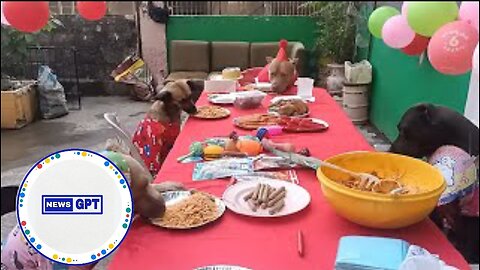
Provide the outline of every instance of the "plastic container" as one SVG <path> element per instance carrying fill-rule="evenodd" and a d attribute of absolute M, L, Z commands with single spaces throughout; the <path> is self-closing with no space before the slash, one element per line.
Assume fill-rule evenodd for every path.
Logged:
<path fill-rule="evenodd" d="M 255 90 L 253 91 L 249 91 L 237 93 L 235 99 L 234 103 L 234 107 L 240 109 L 254 109 L 260 107 L 264 98 L 267 94 L 260 91 Z"/>

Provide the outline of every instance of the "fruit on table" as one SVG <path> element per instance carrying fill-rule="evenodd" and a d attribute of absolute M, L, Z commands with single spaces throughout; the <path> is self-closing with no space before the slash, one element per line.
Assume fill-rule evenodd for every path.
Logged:
<path fill-rule="evenodd" d="M 221 146 L 215 145 L 209 145 L 203 148 L 203 156 L 205 160 L 211 160 L 216 159 L 221 157 L 225 150 Z"/>
<path fill-rule="evenodd" d="M 254 156 L 258 155 L 263 151 L 262 146 L 260 142 L 255 140 L 245 139 L 239 139 L 236 144 L 236 148 L 241 152 L 246 154 L 250 156 Z"/>

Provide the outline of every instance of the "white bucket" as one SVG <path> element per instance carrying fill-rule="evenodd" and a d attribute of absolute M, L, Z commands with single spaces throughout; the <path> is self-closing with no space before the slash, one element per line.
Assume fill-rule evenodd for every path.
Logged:
<path fill-rule="evenodd" d="M 346 84 L 348 85 L 344 85 L 343 91 L 344 103 L 345 104 L 355 107 L 356 106 L 361 106 L 368 105 L 369 103 L 369 90 L 368 92 L 369 85 L 355 85 L 355 86 Z"/>
<path fill-rule="evenodd" d="M 344 103 L 343 108 L 351 120 L 355 123 L 363 123 L 367 121 L 368 121 L 369 117 L 368 116 L 368 105 L 355 106 L 351 106 Z"/>

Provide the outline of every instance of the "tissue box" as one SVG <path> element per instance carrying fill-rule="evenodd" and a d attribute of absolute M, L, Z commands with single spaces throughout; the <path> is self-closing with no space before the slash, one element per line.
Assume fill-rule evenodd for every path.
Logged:
<path fill-rule="evenodd" d="M 236 90 L 237 82 L 232 80 L 207 80 L 204 87 L 206 92 L 213 93 L 228 93 L 235 92 Z"/>
<path fill-rule="evenodd" d="M 352 236 L 341 237 L 335 265 L 335 270 L 397 270 L 405 258 L 408 251 L 409 243 L 401 239 L 397 239 L 374 237 Z"/>

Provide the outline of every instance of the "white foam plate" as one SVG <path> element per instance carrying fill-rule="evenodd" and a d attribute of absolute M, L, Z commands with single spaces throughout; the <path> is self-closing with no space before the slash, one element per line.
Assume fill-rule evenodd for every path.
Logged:
<path fill-rule="evenodd" d="M 301 211 L 309 205 L 311 198 L 307 190 L 300 186 L 289 182 L 277 180 L 266 180 L 239 182 L 230 186 L 225 191 L 222 198 L 227 208 L 238 214 L 255 217 L 278 217 L 290 215 Z M 285 207 L 281 211 L 273 215 L 268 214 L 268 209 L 263 209 L 259 208 L 255 213 L 251 210 L 248 204 L 243 198 L 256 187 L 258 183 L 267 184 L 275 188 L 286 187 Z"/>

